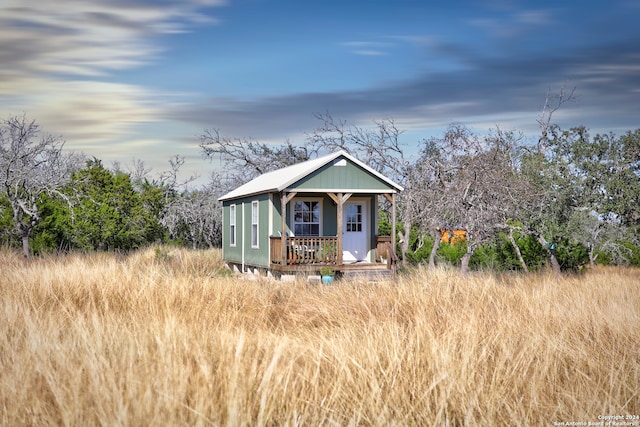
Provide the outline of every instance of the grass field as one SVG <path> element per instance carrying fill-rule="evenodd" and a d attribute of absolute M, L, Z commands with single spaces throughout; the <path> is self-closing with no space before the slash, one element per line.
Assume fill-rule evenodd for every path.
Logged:
<path fill-rule="evenodd" d="M 455 271 L 418 269 L 392 283 L 337 283 L 331 286 L 244 280 L 223 273 L 219 251 L 194 252 L 164 248 L 147 250 L 124 257 L 108 254 L 75 255 L 24 260 L 18 255 L 0 250 L 0 422 L 4 425 L 421 425 L 548 425 L 575 422 L 597 422 L 610 415 L 640 416 L 640 271 L 604 268 L 581 276 L 471 274 L 463 278 Z"/>

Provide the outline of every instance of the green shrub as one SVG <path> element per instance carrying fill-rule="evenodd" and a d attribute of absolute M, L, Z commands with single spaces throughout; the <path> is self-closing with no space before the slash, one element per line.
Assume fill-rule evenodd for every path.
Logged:
<path fill-rule="evenodd" d="M 460 241 L 453 244 L 445 243 L 441 243 L 437 254 L 439 259 L 445 261 L 451 265 L 456 266 L 460 265 L 460 261 L 462 257 L 463 257 L 467 250 L 466 241 Z"/>

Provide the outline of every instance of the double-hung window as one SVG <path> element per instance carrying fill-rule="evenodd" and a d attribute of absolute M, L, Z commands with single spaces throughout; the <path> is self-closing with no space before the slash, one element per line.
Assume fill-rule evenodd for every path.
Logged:
<path fill-rule="evenodd" d="M 296 200 L 293 205 L 294 229 L 294 234 L 297 236 L 320 236 L 320 201 L 312 201 Z"/>
<path fill-rule="evenodd" d="M 251 242 L 252 248 L 259 248 L 258 241 L 258 232 L 259 214 L 258 210 L 259 206 L 259 201 L 253 201 L 252 203 L 251 236 Z"/>
<path fill-rule="evenodd" d="M 230 246 L 236 246 L 236 206 L 237 205 L 233 204 L 229 206 L 229 242 Z"/>

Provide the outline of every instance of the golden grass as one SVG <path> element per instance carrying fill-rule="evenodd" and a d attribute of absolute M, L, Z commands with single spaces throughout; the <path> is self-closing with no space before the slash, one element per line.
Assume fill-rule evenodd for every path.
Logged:
<path fill-rule="evenodd" d="M 220 274 L 221 259 L 218 251 L 196 252 L 174 249 L 145 250 L 127 257 L 93 254 L 25 260 L 8 252 L 0 252 L 0 422 L 5 425 L 446 425 L 551 425 L 555 422 L 598 421 L 598 415 L 640 415 L 640 274 L 637 270 L 603 269 L 580 276 L 473 274 L 463 278 L 456 272 L 419 270 L 390 284 L 340 283 L 330 286 L 243 280 Z"/>

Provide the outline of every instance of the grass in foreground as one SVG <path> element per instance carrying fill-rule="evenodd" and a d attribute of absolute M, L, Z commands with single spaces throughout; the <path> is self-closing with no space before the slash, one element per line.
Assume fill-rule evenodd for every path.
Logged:
<path fill-rule="evenodd" d="M 5 425 L 195 425 L 444 425 L 551 425 L 555 422 L 598 421 L 598 415 L 640 414 L 640 275 L 637 270 L 606 269 L 579 276 L 557 278 L 551 275 L 509 276 L 475 275 L 460 277 L 456 272 L 419 270 L 397 282 L 372 285 L 344 282 L 329 286 L 242 280 L 219 274 L 220 255 L 218 251 L 198 252 L 170 250 L 161 254 L 148 249 L 125 258 L 103 254 L 37 259 L 27 262 L 9 252 L 0 253 L 0 422 Z"/>

